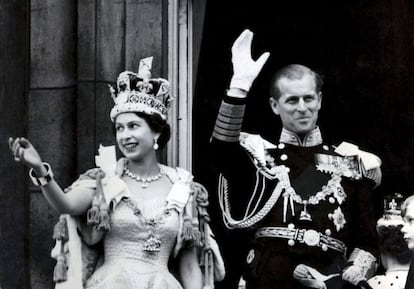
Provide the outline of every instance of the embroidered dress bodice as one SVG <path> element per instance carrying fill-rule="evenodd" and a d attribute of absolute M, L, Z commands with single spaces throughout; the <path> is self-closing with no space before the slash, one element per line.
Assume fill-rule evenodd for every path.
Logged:
<path fill-rule="evenodd" d="M 171 208 L 167 210 L 165 198 L 149 200 L 138 199 L 133 193 L 121 199 L 110 216 L 111 229 L 104 238 L 104 264 L 91 276 L 86 285 L 87 289 L 142 289 L 146 288 L 163 289 L 182 289 L 181 285 L 168 270 L 168 261 L 176 243 L 180 220 L 178 211 Z M 149 238 L 151 233 L 160 242 L 159 251 L 149 251 L 144 248 Z"/>

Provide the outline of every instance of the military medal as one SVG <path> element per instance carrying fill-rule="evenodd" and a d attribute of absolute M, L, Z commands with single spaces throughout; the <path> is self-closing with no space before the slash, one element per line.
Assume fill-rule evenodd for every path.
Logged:
<path fill-rule="evenodd" d="M 343 213 L 340 207 L 336 208 L 333 213 L 328 214 L 328 218 L 333 221 L 337 231 L 339 231 L 343 228 L 346 223 L 346 221 Z"/>
<path fill-rule="evenodd" d="M 250 249 L 248 254 L 246 258 L 246 263 L 248 264 L 252 263 L 255 257 L 255 253 L 254 249 Z"/>
<path fill-rule="evenodd" d="M 315 154 L 315 161 L 317 170 L 327 173 L 334 173 L 338 171 L 339 166 L 342 166 L 341 171 L 342 169 L 342 175 L 349 178 L 356 179 L 356 180 L 361 179 L 362 175 L 362 170 L 358 160 L 357 156 L 338 156 L 326 154 L 321 154 L 317 153 L 319 154 Z"/>
<path fill-rule="evenodd" d="M 286 223 L 287 203 L 290 202 L 293 217 L 295 215 L 293 206 L 293 202 L 304 205 L 299 217 L 299 220 L 304 221 L 312 221 L 311 215 L 307 209 L 307 205 L 317 205 L 321 201 L 328 199 L 329 203 L 335 203 L 335 199 L 340 205 L 344 202 L 347 196 L 341 184 L 342 177 L 345 172 L 349 171 L 349 163 L 347 159 L 343 158 L 328 158 L 330 161 L 330 166 L 328 171 L 328 166 L 323 166 L 324 170 L 322 170 L 321 162 L 317 165 L 317 169 L 321 171 L 326 171 L 332 174 L 330 179 L 327 184 L 322 187 L 321 190 L 314 195 L 310 196 L 307 200 L 303 200 L 301 196 L 297 194 L 293 187 L 289 186 L 284 194 L 284 214 L 283 218 Z M 333 214 L 330 214 L 329 218 L 333 221 L 338 232 L 343 227 L 346 221 L 339 207 Z M 327 155 L 319 155 L 317 159 L 322 159 Z"/>
<path fill-rule="evenodd" d="M 302 212 L 301 211 L 299 219 L 303 221 L 312 221 L 311 215 L 308 213 L 307 208 L 307 201 L 303 201 L 303 205 L 304 205 Z"/>

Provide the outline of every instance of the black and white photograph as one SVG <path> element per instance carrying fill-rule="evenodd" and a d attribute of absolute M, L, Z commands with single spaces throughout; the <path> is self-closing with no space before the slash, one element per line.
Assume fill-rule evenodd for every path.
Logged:
<path fill-rule="evenodd" d="M 0 289 L 307 289 L 414 289 L 414 2 L 406 0 L 313 1 L 181 0 L 84 0 L 80 1 L 0 0 L 0 102 L 0 174 Z"/>

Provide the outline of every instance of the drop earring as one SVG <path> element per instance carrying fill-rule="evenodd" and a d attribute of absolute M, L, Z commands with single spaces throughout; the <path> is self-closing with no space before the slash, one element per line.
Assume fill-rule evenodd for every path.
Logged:
<path fill-rule="evenodd" d="M 153 147 L 154 150 L 158 150 L 159 148 L 159 146 L 157 142 L 157 140 L 155 137 Z"/>

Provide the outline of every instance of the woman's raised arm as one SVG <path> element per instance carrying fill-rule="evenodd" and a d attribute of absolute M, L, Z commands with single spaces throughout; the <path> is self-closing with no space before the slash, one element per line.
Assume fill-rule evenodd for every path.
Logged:
<path fill-rule="evenodd" d="M 85 213 L 90 207 L 92 199 L 94 193 L 94 189 L 74 189 L 68 194 L 65 193 L 54 179 L 52 170 L 49 164 L 43 162 L 39 154 L 30 141 L 22 137 L 18 137 L 14 139 L 10 137 L 9 140 L 9 147 L 12 152 L 15 161 L 23 164 L 30 169 L 29 174 L 34 184 L 40 187 L 46 199 L 59 213 L 75 215 L 79 215 Z"/>

